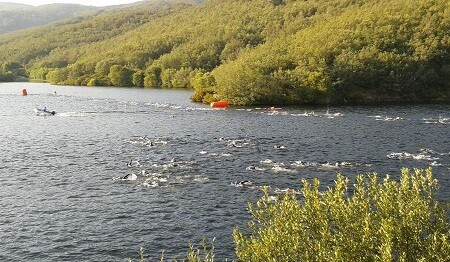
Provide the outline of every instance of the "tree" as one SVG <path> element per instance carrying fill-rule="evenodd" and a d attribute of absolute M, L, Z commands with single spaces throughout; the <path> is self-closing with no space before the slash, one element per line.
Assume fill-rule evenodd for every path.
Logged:
<path fill-rule="evenodd" d="M 87 86 L 106 86 L 110 85 L 108 78 L 106 76 L 95 74 L 89 80 L 87 84 Z"/>
<path fill-rule="evenodd" d="M 194 73 L 195 75 L 195 71 L 190 68 L 187 68 L 183 67 L 182 69 L 176 70 L 172 76 L 171 83 L 172 81 L 172 88 L 190 88 L 192 87 L 190 83 L 191 83 L 191 77 Z"/>
<path fill-rule="evenodd" d="M 30 71 L 29 77 L 34 80 L 37 81 L 46 81 L 46 77 L 49 71 L 51 71 L 51 69 L 47 68 L 38 68 Z"/>
<path fill-rule="evenodd" d="M 168 69 L 164 69 L 161 73 L 161 87 L 164 88 L 173 88 L 173 85 L 172 80 L 176 72 L 176 69 L 170 68 L 166 68 Z"/>
<path fill-rule="evenodd" d="M 0 72 L 0 82 L 12 82 L 14 79 L 14 75 L 10 72 L 5 72 L 7 73 Z"/>
<path fill-rule="evenodd" d="M 137 87 L 144 87 L 144 72 L 142 70 L 138 70 L 133 74 L 132 79 L 133 85 Z"/>
<path fill-rule="evenodd" d="M 19 69 L 22 69 L 23 67 L 20 63 L 16 62 L 6 62 L 2 64 L 1 68 L 4 73 L 9 72 L 13 72 Z"/>
<path fill-rule="evenodd" d="M 304 181 L 299 200 L 295 194 L 280 195 L 274 200 L 270 197 L 267 187 L 264 191 L 264 196 L 255 204 L 249 204 L 249 209 L 254 219 L 249 223 L 250 234 L 248 238 L 239 228 L 234 230 L 233 235 L 236 246 L 236 253 L 240 261 L 446 261 L 450 255 L 450 231 L 449 208 L 439 203 L 436 196 L 438 187 L 437 182 L 433 177 L 431 169 L 417 170 L 412 175 L 408 169 L 403 169 L 400 181 L 396 181 L 386 177 L 383 181 L 379 181 L 376 174 L 365 177 L 359 174 L 353 189 L 348 188 L 349 180 L 339 174 L 333 187 L 323 192 L 319 190 L 320 180 Z"/>
<path fill-rule="evenodd" d="M 211 73 L 207 72 L 206 73 L 202 72 L 197 72 L 194 77 L 191 78 L 191 85 L 194 89 L 195 90 L 194 94 L 191 98 L 192 101 L 197 102 L 203 102 L 208 103 L 213 102 L 214 98 L 215 91 L 214 90 L 215 80 Z"/>
<path fill-rule="evenodd" d="M 162 83 L 161 78 L 161 73 L 162 71 L 160 67 L 154 66 L 152 66 L 148 68 L 145 73 L 144 84 L 145 87 L 158 88 L 160 88 Z"/>
<path fill-rule="evenodd" d="M 101 75 L 105 75 L 105 76 L 109 74 L 109 71 L 112 66 L 118 62 L 110 59 L 105 59 L 107 60 L 103 60 L 96 63 L 95 70 L 94 72 L 97 74 Z"/>
<path fill-rule="evenodd" d="M 133 86 L 132 77 L 134 71 L 126 67 L 119 65 L 112 65 L 109 71 L 108 77 L 110 81 L 114 86 L 121 87 L 131 87 Z"/>
<path fill-rule="evenodd" d="M 63 84 L 66 79 L 67 81 L 68 73 L 69 73 L 67 69 L 65 68 L 61 69 L 57 69 L 49 71 L 46 76 L 46 81 L 53 84 Z"/>
<path fill-rule="evenodd" d="M 272 4 L 276 6 L 283 4 L 283 0 L 271 0 Z"/>

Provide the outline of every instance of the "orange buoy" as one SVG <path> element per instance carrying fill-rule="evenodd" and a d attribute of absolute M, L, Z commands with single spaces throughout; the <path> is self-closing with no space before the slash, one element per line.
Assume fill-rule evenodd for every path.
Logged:
<path fill-rule="evenodd" d="M 27 90 L 26 89 L 22 89 L 22 96 L 27 96 Z"/>
<path fill-rule="evenodd" d="M 211 105 L 212 108 L 225 108 L 229 106 L 228 102 L 226 101 L 220 101 L 216 102 L 212 102 Z"/>

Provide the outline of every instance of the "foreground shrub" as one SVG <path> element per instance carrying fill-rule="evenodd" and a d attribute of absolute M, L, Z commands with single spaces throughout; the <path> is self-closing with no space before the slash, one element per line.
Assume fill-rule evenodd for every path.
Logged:
<path fill-rule="evenodd" d="M 234 229 L 233 236 L 236 246 L 236 255 L 240 261 L 403 261 L 447 261 L 450 256 L 450 226 L 448 208 L 437 202 L 436 195 L 438 188 L 437 182 L 433 177 L 431 169 L 417 170 L 412 175 L 408 169 L 403 169 L 400 181 L 395 181 L 387 177 L 380 182 L 375 174 L 368 176 L 358 176 L 352 189 L 348 188 L 349 180 L 339 174 L 333 187 L 323 192 L 319 191 L 319 180 L 303 181 L 300 200 L 294 195 L 287 194 L 274 200 L 269 196 L 267 188 L 263 197 L 255 204 L 249 204 L 249 210 L 253 218 L 249 224 L 250 236 L 246 236 L 242 230 Z"/>
<path fill-rule="evenodd" d="M 202 239 L 202 249 L 196 249 L 192 243 L 190 244 L 190 248 L 189 252 L 185 261 L 190 262 L 213 262 L 214 260 L 214 238 L 210 246 L 208 246 L 206 239 Z"/>
<path fill-rule="evenodd" d="M 189 251 L 185 259 L 181 260 L 184 262 L 214 262 L 214 255 L 215 257 L 214 248 L 214 238 L 212 241 L 209 246 L 206 239 L 203 239 L 201 243 L 202 248 L 196 248 L 191 242 L 189 245 Z M 139 262 L 146 262 L 146 261 L 143 248 L 141 248 L 140 251 L 140 257 Z M 160 262 L 164 262 L 165 260 L 164 256 L 164 252 L 163 251 L 160 258 Z M 128 262 L 134 262 L 130 259 L 128 259 Z M 175 262 L 177 261 L 176 259 Z"/>

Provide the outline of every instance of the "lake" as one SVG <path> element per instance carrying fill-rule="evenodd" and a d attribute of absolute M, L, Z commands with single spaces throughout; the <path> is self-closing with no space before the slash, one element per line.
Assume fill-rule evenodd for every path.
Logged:
<path fill-rule="evenodd" d="M 0 83 L 0 201 L 2 209 L 0 217 L 0 261 L 125 261 L 130 258 L 137 262 L 141 246 L 150 261 L 157 261 L 163 251 L 167 261 L 180 260 L 188 253 L 189 241 L 198 244 L 204 236 L 209 240 L 215 239 L 216 261 L 235 259 L 231 233 L 234 227 L 245 228 L 250 218 L 246 208 L 249 201 L 255 201 L 262 195 L 260 186 L 270 186 L 272 195 L 289 188 L 298 190 L 302 179 L 320 178 L 323 188 L 331 186 L 338 172 L 353 178 L 358 174 L 375 172 L 398 179 L 401 167 L 420 168 L 431 166 L 440 185 L 439 198 L 450 200 L 450 106 L 444 105 L 388 106 L 376 107 L 282 108 L 231 107 L 226 110 L 212 110 L 209 106 L 190 102 L 191 92 L 180 90 L 160 90 L 56 86 L 32 83 Z M 58 112 L 53 116 L 38 116 L 34 110 L 43 107 Z M 247 180 L 252 181 L 253 187 L 239 187 L 232 183 Z M 23 88 L 28 89 L 28 96 L 20 96 Z"/>

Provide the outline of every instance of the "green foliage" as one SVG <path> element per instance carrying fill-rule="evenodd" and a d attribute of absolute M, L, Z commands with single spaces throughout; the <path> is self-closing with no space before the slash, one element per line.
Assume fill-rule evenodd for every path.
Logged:
<path fill-rule="evenodd" d="M 188 253 L 186 261 L 189 262 L 213 262 L 214 260 L 214 238 L 211 244 L 211 246 L 208 246 L 206 239 L 202 239 L 202 249 L 195 249 L 193 244 L 191 242 L 190 247 L 190 249 Z"/>
<path fill-rule="evenodd" d="M 161 73 L 160 78 L 161 76 L 161 87 L 164 88 L 192 88 L 191 83 L 191 78 L 195 75 L 198 70 L 194 70 L 190 68 L 186 68 L 185 67 L 178 69 L 170 68 L 164 69 Z"/>
<path fill-rule="evenodd" d="M 49 71 L 46 75 L 46 81 L 53 84 L 64 84 L 67 78 L 68 78 L 68 73 L 69 75 L 68 69 L 64 68 L 62 69 L 56 69 Z"/>
<path fill-rule="evenodd" d="M 119 65 L 114 65 L 110 68 L 108 76 L 109 80 L 114 86 L 121 87 L 132 87 L 133 85 L 133 77 L 134 71 L 126 67 Z"/>
<path fill-rule="evenodd" d="M 283 4 L 283 0 L 271 0 L 271 1 L 275 6 Z"/>
<path fill-rule="evenodd" d="M 95 75 L 91 77 L 87 84 L 87 86 L 109 86 L 110 84 L 108 77 L 101 75 Z"/>
<path fill-rule="evenodd" d="M 25 70 L 21 64 L 17 62 L 3 62 L 5 63 L 0 63 L 0 82 L 10 82 L 14 81 L 17 77 L 26 77 L 27 75 L 26 71 Z"/>
<path fill-rule="evenodd" d="M 195 248 L 193 244 L 191 242 L 189 245 L 189 249 L 188 253 L 183 261 L 188 262 L 214 262 L 214 256 L 215 258 L 214 249 L 214 238 L 209 246 L 207 240 L 203 239 L 201 243 L 201 249 Z M 141 248 L 139 253 L 140 257 L 140 262 L 144 262 L 146 261 L 143 248 Z M 161 255 L 160 262 L 164 262 L 164 251 Z M 132 260 L 128 259 L 129 262 L 132 262 Z"/>
<path fill-rule="evenodd" d="M 23 66 L 16 62 L 6 62 L 2 64 L 1 69 L 4 72 L 13 72 L 13 71 L 21 69 L 22 67 Z"/>
<path fill-rule="evenodd" d="M 134 86 L 139 87 L 144 87 L 144 76 L 145 76 L 143 71 L 141 70 L 137 70 L 132 76 L 132 81 Z"/>
<path fill-rule="evenodd" d="M 450 28 L 450 23 L 442 15 L 448 8 L 448 4 L 443 1 L 422 1 L 418 3 L 407 1 L 359 1 L 355 4 L 348 3 L 341 8 L 333 8 L 326 4 L 318 5 L 309 26 L 296 31 L 286 37 L 281 37 L 258 47 L 233 61 L 214 70 L 219 93 L 229 98 L 233 103 L 246 104 L 275 103 L 278 99 L 284 104 L 317 103 L 323 104 L 330 103 L 392 101 L 448 100 L 449 86 L 443 83 L 444 77 L 443 67 L 449 60 L 448 37 L 443 33 Z M 418 59 L 417 54 L 423 48 L 432 54 L 437 63 L 430 63 L 428 58 Z M 421 39 L 433 38 L 437 42 L 424 45 L 412 40 L 419 35 Z M 294 3 L 286 3 L 285 9 L 295 10 Z M 303 14 L 309 10 L 307 5 L 302 5 Z M 278 64 L 281 57 L 285 59 L 284 63 Z M 323 13 L 323 8 L 333 12 Z M 272 87 L 274 79 L 278 86 Z M 296 7 L 300 7 L 300 2 L 295 2 Z M 277 99 L 276 94 L 285 94 Z M 238 79 L 228 79 L 235 75 Z M 417 29 L 419 25 L 427 28 Z M 426 9 L 427 15 L 421 15 Z M 422 32 L 429 30 L 428 35 Z"/>
<path fill-rule="evenodd" d="M 158 88 L 160 88 L 162 85 L 161 74 L 161 68 L 159 67 L 153 66 L 149 68 L 148 68 L 145 73 L 144 84 L 145 87 Z"/>
<path fill-rule="evenodd" d="M 95 66 L 94 72 L 99 75 L 108 75 L 111 67 L 112 66 L 116 64 L 120 64 L 120 62 L 116 60 L 110 59 L 106 59 L 104 60 L 98 61 Z"/>
<path fill-rule="evenodd" d="M 209 103 L 214 102 L 215 99 L 217 101 L 214 97 L 215 92 L 213 87 L 215 84 L 215 80 L 213 76 L 209 73 L 207 71 L 206 73 L 202 72 L 197 72 L 194 77 L 191 78 L 191 85 L 194 89 L 195 90 L 194 94 L 191 98 L 192 101 L 197 102 Z"/>
<path fill-rule="evenodd" d="M 31 70 L 29 74 L 29 78 L 35 81 L 45 82 L 47 78 L 47 75 L 51 69 L 47 68 L 38 68 Z"/>
<path fill-rule="evenodd" d="M 10 72 L 0 72 L 0 82 L 12 82 L 14 79 L 14 75 Z"/>
<path fill-rule="evenodd" d="M 191 88 L 197 71 L 210 73 L 213 79 L 211 87 L 196 88 L 192 100 L 206 102 L 218 99 L 227 99 L 231 104 L 246 105 L 273 105 L 369 103 L 407 101 L 450 101 L 450 35 L 449 4 L 447 0 L 325 0 L 300 1 L 296 0 L 211 0 L 199 5 L 178 4 L 156 10 L 150 7 L 148 1 L 135 7 L 92 14 L 36 29 L 0 36 L 0 64 L 15 61 L 28 70 L 29 75 L 39 80 L 46 71 L 67 70 L 67 78 L 51 82 L 79 85 L 92 84 L 91 79 L 102 79 L 110 74 L 110 68 L 116 64 L 137 73 L 122 83 L 115 76 L 112 85 L 164 88 Z"/>
<path fill-rule="evenodd" d="M 249 223 L 250 234 L 248 238 L 239 228 L 234 230 L 233 235 L 236 246 L 236 253 L 240 261 L 446 261 L 450 255 L 450 225 L 448 207 L 444 207 L 436 201 L 437 181 L 433 178 L 431 169 L 415 171 L 412 175 L 408 169 L 403 169 L 400 181 L 391 180 L 387 176 L 383 181 L 379 181 L 376 174 L 366 177 L 359 175 L 353 188 L 348 188 L 348 179 L 340 175 L 336 178 L 335 187 L 322 192 L 319 189 L 320 183 L 316 178 L 313 182 L 303 181 L 301 200 L 294 195 L 287 194 L 283 197 L 278 196 L 274 202 L 266 189 L 263 197 L 255 204 L 249 204 L 249 209 L 254 219 Z"/>
<path fill-rule="evenodd" d="M 173 79 L 177 70 L 172 68 L 166 68 L 168 69 L 164 69 L 161 73 L 161 87 L 164 88 L 168 88 L 166 89 L 172 88 L 174 87 L 172 83 L 172 79 Z"/>

